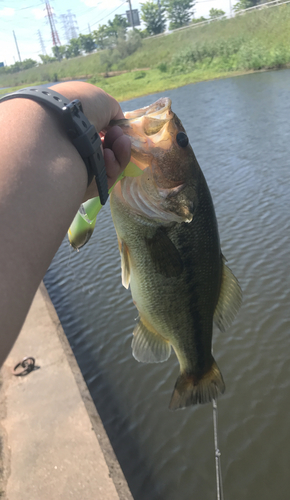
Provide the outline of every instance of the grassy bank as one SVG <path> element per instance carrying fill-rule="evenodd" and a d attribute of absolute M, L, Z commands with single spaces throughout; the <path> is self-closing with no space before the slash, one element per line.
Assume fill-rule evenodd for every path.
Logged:
<path fill-rule="evenodd" d="M 154 69 L 144 71 L 130 72 L 122 75 L 109 78 L 94 77 L 90 82 L 103 89 L 107 92 L 112 95 L 120 102 L 128 100 L 145 95 L 156 93 L 194 83 L 221 78 L 225 78 L 242 75 L 249 72 L 243 71 L 224 71 L 218 72 L 214 70 L 195 70 L 185 74 L 161 74 L 158 69 Z M 22 86 L 13 87 L 6 89 L 0 89 L 0 96 L 24 87 Z"/>
<path fill-rule="evenodd" d="M 95 53 L 87 56 L 48 64 L 14 74 L 0 75 L 0 86 L 23 86 L 38 82 L 43 82 L 67 79 L 87 78 L 93 83 L 103 88 L 120 100 L 124 100 L 142 95 L 161 91 L 199 81 L 230 76 L 256 70 L 287 67 L 290 63 L 290 4 L 249 13 L 230 19 L 215 22 L 201 27 L 191 28 L 160 37 L 144 39 L 140 48 L 131 55 L 112 64 L 112 70 L 127 70 L 128 73 L 105 79 L 99 75 L 107 69 L 105 59 L 117 60 L 111 52 Z M 137 68 L 151 67 L 148 71 L 131 71 Z"/>
<path fill-rule="evenodd" d="M 195 70 L 185 74 L 161 74 L 157 68 L 151 70 L 128 73 L 114 78 L 93 79 L 93 83 L 102 88 L 107 92 L 112 95 L 120 102 L 144 95 L 151 94 L 183 86 L 188 84 L 193 83 L 220 78 L 224 78 L 232 76 L 238 76 L 246 72 L 219 72 L 208 70 Z"/>

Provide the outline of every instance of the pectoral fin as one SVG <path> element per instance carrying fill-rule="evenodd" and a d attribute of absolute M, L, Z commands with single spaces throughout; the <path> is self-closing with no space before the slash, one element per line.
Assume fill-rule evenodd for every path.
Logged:
<path fill-rule="evenodd" d="M 214 321 L 220 330 L 224 332 L 226 328 L 230 326 L 235 317 L 242 302 L 242 292 L 239 284 L 236 278 L 230 269 L 226 266 L 223 257 L 223 265 L 222 280 L 219 298 L 218 303 L 215 310 L 214 317 Z"/>
<path fill-rule="evenodd" d="M 130 281 L 130 270 L 129 253 L 127 245 L 121 240 L 120 240 L 118 236 L 118 243 L 121 259 L 121 265 L 122 281 L 122 285 L 127 289 L 128 289 Z"/>
<path fill-rule="evenodd" d="M 183 263 L 179 253 L 177 249 L 168 236 L 167 237 L 166 231 L 161 228 L 158 228 L 153 238 L 146 238 L 145 241 L 148 250 L 150 254 L 155 271 L 167 277 L 175 277 L 180 275 L 183 269 Z"/>
<path fill-rule="evenodd" d="M 145 363 L 153 363 L 166 361 L 169 357 L 171 352 L 171 344 L 167 341 L 157 332 L 141 318 L 138 324 L 135 328 L 133 334 L 132 349 L 133 355 L 137 361 Z"/>

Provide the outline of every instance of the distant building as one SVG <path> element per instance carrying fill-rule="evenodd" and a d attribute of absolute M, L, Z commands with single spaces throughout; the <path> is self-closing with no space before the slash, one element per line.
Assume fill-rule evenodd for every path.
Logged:
<path fill-rule="evenodd" d="M 0 68 L 3 67 L 4 67 L 4 62 L 0 62 Z"/>

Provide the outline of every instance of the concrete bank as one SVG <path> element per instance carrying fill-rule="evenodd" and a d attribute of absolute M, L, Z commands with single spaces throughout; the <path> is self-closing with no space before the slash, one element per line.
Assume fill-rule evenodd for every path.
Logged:
<path fill-rule="evenodd" d="M 19 337 L 0 373 L 0 498 L 10 500 L 129 500 L 133 499 L 85 383 L 44 285 L 41 284 Z M 40 368 L 23 377 L 13 376 L 13 367 L 26 356 L 33 356 Z"/>

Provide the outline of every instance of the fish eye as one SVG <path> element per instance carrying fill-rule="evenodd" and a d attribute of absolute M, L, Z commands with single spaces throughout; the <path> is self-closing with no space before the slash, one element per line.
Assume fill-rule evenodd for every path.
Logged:
<path fill-rule="evenodd" d="M 188 145 L 189 141 L 187 135 L 183 132 L 179 132 L 176 137 L 177 143 L 180 147 L 184 148 Z"/>

